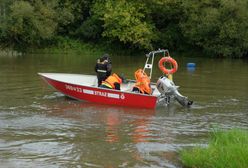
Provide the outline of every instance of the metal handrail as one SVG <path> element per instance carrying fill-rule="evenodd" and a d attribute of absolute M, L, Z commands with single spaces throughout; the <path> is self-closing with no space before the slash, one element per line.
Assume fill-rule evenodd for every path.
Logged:
<path fill-rule="evenodd" d="M 152 72 L 154 60 L 155 54 L 163 53 L 163 56 L 165 56 L 167 52 L 168 57 L 170 55 L 168 49 L 157 49 L 159 50 L 148 52 L 150 53 L 146 54 L 147 59 L 146 60 L 145 65 L 143 69 L 144 73 L 146 70 L 150 70 L 149 75 L 150 80 L 152 77 Z M 151 59 L 151 63 L 149 63 L 150 57 Z"/>

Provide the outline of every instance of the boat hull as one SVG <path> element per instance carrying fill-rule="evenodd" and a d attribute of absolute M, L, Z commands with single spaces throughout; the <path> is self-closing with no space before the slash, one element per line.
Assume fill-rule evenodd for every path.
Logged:
<path fill-rule="evenodd" d="M 111 89 L 99 88 L 100 87 L 82 85 L 61 81 L 54 79 L 48 77 L 48 76 L 39 73 L 46 82 L 57 90 L 68 96 L 79 100 L 83 100 L 96 103 L 107 104 L 111 105 L 124 106 L 140 108 L 155 108 L 156 104 L 157 98 L 156 96 L 147 95 L 136 93 L 121 91 Z"/>

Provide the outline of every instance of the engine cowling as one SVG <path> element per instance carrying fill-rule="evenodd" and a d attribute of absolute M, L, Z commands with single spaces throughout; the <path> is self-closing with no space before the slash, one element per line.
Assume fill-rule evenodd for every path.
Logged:
<path fill-rule="evenodd" d="M 174 93 L 177 89 L 179 87 L 175 85 L 173 81 L 172 81 L 166 77 L 165 76 L 161 76 L 158 80 L 156 86 L 158 90 L 161 94 L 169 95 L 173 95 L 173 91 Z"/>
<path fill-rule="evenodd" d="M 159 92 L 161 93 L 162 97 L 165 96 L 169 99 L 172 97 L 176 99 L 182 106 L 189 106 L 193 104 L 193 101 L 190 100 L 186 97 L 180 94 L 178 90 L 179 86 L 176 86 L 173 81 L 164 76 L 163 76 L 158 79 L 156 86 Z"/>

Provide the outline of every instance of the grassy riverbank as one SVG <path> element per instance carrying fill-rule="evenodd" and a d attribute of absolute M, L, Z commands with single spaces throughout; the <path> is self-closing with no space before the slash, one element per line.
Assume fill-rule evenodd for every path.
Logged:
<path fill-rule="evenodd" d="M 248 164 L 248 131 L 244 130 L 233 129 L 225 132 L 223 131 L 214 131 L 211 135 L 211 139 L 209 144 L 207 148 L 200 147 L 196 147 L 190 150 L 186 150 L 181 151 L 180 155 L 181 157 L 182 163 L 184 167 L 201 168 L 247 168 Z"/>
<path fill-rule="evenodd" d="M 71 54 L 86 55 L 99 56 L 105 53 L 107 53 L 111 55 L 112 56 L 118 55 L 119 57 L 120 55 L 127 56 L 125 55 L 134 56 L 143 56 L 153 50 L 147 50 L 146 50 L 130 48 L 116 44 L 116 45 L 110 44 L 112 43 L 102 42 L 94 43 L 90 42 L 86 42 L 65 37 L 57 37 L 56 43 L 52 43 L 52 44 L 41 47 L 30 46 L 29 48 L 21 48 L 7 47 L 0 44 L 0 56 L 2 55 L 15 56 L 21 55 L 25 55 L 25 53 L 32 53 L 55 54 Z M 193 50 L 195 51 L 190 50 L 187 52 L 183 52 L 179 50 L 174 50 L 165 47 L 160 49 L 168 49 L 170 53 L 171 56 L 194 57 L 208 57 L 203 55 L 203 53 L 198 50 Z M 160 48 L 155 48 L 154 50 L 158 50 Z"/>
<path fill-rule="evenodd" d="M 42 53 L 47 54 L 45 53 L 52 54 L 75 54 L 75 53 L 79 55 L 81 54 L 86 55 L 99 56 L 105 53 L 109 53 L 111 56 L 118 55 L 133 55 L 135 56 L 140 55 L 144 55 L 144 53 L 147 53 L 151 51 L 149 50 L 140 50 L 138 49 L 134 50 L 117 44 L 115 45 L 105 42 L 100 42 L 96 43 L 80 41 L 81 40 L 76 40 L 64 37 L 57 37 L 56 43 L 52 43 L 52 44 L 41 47 L 30 46 L 29 48 L 21 48 L 5 47 L 0 44 L 0 55 L 4 55 L 13 56 L 22 55 L 26 53 Z"/>
<path fill-rule="evenodd" d="M 108 53 L 113 56 L 114 55 L 142 55 L 147 51 L 143 50 L 133 50 L 129 48 L 124 48 L 126 47 L 117 44 L 115 45 L 105 42 L 100 42 L 94 43 L 90 42 L 86 42 L 78 40 L 74 40 L 69 38 L 63 37 L 58 37 L 56 41 L 57 41 L 56 44 L 52 44 L 43 48 L 29 48 L 23 52 L 32 53 L 38 52 L 41 53 L 51 53 L 55 54 L 66 53 L 70 54 L 73 53 L 77 53 L 81 54 L 82 53 L 86 55 L 95 55 L 99 56 L 103 54 L 104 53 Z"/>

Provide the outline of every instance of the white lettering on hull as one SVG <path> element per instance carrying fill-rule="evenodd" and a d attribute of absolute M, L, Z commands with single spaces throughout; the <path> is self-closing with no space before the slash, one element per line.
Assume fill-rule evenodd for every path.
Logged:
<path fill-rule="evenodd" d="M 78 87 L 76 87 L 69 85 L 66 84 L 65 86 L 67 90 L 75 91 L 78 92 L 82 93 L 82 89 Z"/>
<path fill-rule="evenodd" d="M 120 98 L 119 94 L 108 93 L 108 97 L 113 98 L 119 99 Z"/>
<path fill-rule="evenodd" d="M 81 93 L 93 95 L 99 96 L 112 98 L 117 99 L 125 99 L 125 97 L 123 93 L 122 94 L 112 93 L 105 92 L 99 91 L 90 90 L 88 89 L 84 89 L 77 87 L 66 84 L 65 87 L 68 90 L 75 91 Z"/>
<path fill-rule="evenodd" d="M 86 89 L 83 89 L 83 93 L 88 94 L 94 95 L 94 91 Z"/>

